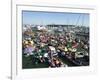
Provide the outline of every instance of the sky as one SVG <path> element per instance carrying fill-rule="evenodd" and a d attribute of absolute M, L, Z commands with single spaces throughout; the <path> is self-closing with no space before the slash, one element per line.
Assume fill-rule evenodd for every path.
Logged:
<path fill-rule="evenodd" d="M 36 11 L 38 12 L 32 11 L 22 11 L 22 18 L 23 24 L 30 24 L 41 25 L 56 24 L 72 25 L 78 25 L 89 26 L 89 14 L 87 13 L 70 13 L 64 12 L 66 13 L 62 12 L 64 13 L 60 12 L 40 12 Z"/>

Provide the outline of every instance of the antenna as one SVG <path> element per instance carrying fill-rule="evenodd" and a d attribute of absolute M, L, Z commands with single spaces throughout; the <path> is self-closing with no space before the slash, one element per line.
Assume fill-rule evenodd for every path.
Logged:
<path fill-rule="evenodd" d="M 81 14 L 80 14 L 76 22 L 76 23 L 75 27 L 77 25 L 81 16 Z"/>
<path fill-rule="evenodd" d="M 81 28 L 84 24 L 84 16 L 83 14 L 82 23 L 82 25 Z"/>

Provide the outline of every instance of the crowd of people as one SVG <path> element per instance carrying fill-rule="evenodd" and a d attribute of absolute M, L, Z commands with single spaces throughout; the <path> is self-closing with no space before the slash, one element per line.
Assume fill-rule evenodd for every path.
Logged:
<path fill-rule="evenodd" d="M 59 33 L 61 32 L 56 33 L 48 32 L 49 31 L 40 30 L 34 31 L 30 30 L 23 33 L 23 39 L 22 44 L 23 48 L 22 46 L 23 55 L 26 57 L 32 56 L 32 58 L 33 64 L 37 64 L 46 62 L 47 64 L 48 62 L 48 67 L 61 67 L 63 66 L 64 67 L 68 65 L 64 63 L 60 58 L 61 57 L 65 57 L 72 61 L 72 62 L 78 64 L 75 62 L 78 62 L 80 66 L 81 65 L 85 65 L 83 64 L 88 65 L 84 63 L 87 62 L 89 62 L 89 41 L 85 41 L 80 39 L 78 39 L 74 36 L 72 35 L 74 34 L 68 33 L 66 32 L 65 34 Z M 81 50 L 85 50 L 83 52 L 79 51 Z M 86 57 L 85 58 L 85 59 L 82 58 Z"/>

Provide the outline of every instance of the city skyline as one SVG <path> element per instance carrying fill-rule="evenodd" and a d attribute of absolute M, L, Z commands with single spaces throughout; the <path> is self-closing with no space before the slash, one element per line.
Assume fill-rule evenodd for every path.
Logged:
<path fill-rule="evenodd" d="M 60 24 L 65 25 L 80 25 L 89 27 L 89 18 L 90 18 L 88 13 L 76 13 L 62 12 L 46 12 L 32 11 L 22 11 L 22 18 L 23 24 L 28 24 L 43 25 L 54 24 L 58 24 L 62 25 Z"/>

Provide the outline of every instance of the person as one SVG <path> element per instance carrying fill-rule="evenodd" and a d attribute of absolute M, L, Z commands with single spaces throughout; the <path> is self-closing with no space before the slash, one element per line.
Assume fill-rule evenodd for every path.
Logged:
<path fill-rule="evenodd" d="M 51 46 L 49 46 L 49 48 L 51 52 L 51 56 L 53 57 L 53 56 L 57 55 L 56 52 L 56 51 L 55 47 Z"/>
<path fill-rule="evenodd" d="M 24 55 L 25 53 L 27 58 L 29 55 L 33 55 L 33 51 L 34 51 L 33 47 L 32 47 L 28 45 L 26 45 L 26 47 L 24 49 Z"/>
<path fill-rule="evenodd" d="M 31 40 L 29 40 L 28 44 L 31 46 L 35 45 L 33 44 L 35 43 Z"/>
<path fill-rule="evenodd" d="M 61 61 L 58 59 L 56 59 L 55 63 L 56 67 L 61 67 Z"/>
<path fill-rule="evenodd" d="M 79 44 L 80 43 L 78 43 L 75 41 L 73 41 L 72 44 L 72 48 L 77 48 Z"/>

